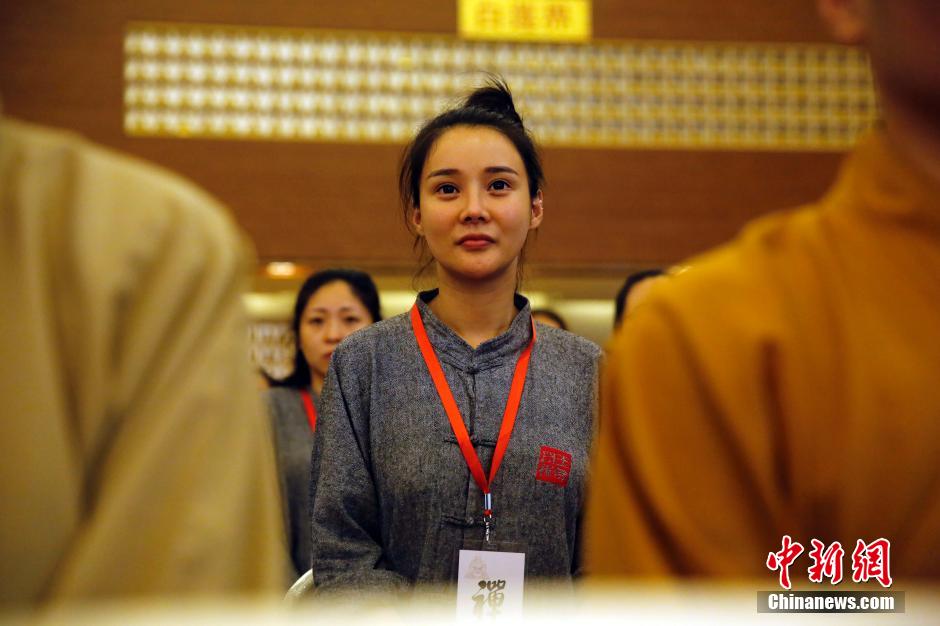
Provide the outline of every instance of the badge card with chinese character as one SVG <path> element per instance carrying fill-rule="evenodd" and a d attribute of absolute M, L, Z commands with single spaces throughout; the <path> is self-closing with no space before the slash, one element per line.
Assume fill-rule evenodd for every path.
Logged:
<path fill-rule="evenodd" d="M 522 619 L 525 560 L 525 554 L 520 552 L 460 550 L 459 555 L 457 595 L 457 618 L 462 623 L 488 623 L 510 619 Z"/>

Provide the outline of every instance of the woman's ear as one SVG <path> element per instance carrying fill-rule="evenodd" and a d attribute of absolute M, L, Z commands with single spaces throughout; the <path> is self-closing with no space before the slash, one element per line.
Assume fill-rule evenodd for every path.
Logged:
<path fill-rule="evenodd" d="M 536 229 L 540 224 L 543 218 L 543 198 L 542 191 L 538 190 L 536 195 L 532 200 L 532 214 L 529 228 L 532 230 Z"/>
<path fill-rule="evenodd" d="M 414 207 L 411 213 L 411 221 L 414 227 L 417 234 L 423 236 L 423 228 L 421 222 L 421 215 L 420 208 Z"/>

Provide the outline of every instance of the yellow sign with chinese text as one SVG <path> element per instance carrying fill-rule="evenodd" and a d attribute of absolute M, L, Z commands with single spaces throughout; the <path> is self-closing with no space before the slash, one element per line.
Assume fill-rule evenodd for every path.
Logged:
<path fill-rule="evenodd" d="M 591 0 L 458 0 L 458 33 L 462 38 L 482 40 L 531 41 L 550 42 L 572 42 L 589 41 L 592 33 L 592 12 Z"/>

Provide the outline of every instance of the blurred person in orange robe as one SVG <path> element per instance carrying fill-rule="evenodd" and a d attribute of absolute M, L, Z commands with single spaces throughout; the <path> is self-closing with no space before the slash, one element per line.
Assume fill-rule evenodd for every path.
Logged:
<path fill-rule="evenodd" d="M 833 187 L 818 204 L 757 219 L 733 242 L 694 261 L 690 270 L 655 289 L 613 340 L 602 386 L 602 415 L 587 522 L 587 569 L 595 576 L 770 576 L 768 558 L 789 534 L 807 550 L 790 574 L 805 581 L 812 540 L 842 543 L 848 573 L 858 541 L 890 540 L 890 568 L 896 577 L 940 577 L 940 394 L 936 391 L 940 362 L 940 12 L 934 0 L 819 0 L 820 10 L 838 41 L 869 49 L 884 119 L 847 158 Z"/>

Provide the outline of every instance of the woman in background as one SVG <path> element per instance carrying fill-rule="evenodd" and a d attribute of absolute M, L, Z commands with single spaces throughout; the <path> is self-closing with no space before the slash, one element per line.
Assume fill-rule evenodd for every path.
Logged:
<path fill-rule="evenodd" d="M 551 309 L 545 308 L 531 310 L 531 314 L 537 323 L 541 323 L 556 328 L 563 330 L 569 330 L 568 324 L 566 322 L 559 313 Z"/>
<path fill-rule="evenodd" d="M 295 338 L 294 370 L 286 378 L 272 382 L 266 398 L 272 417 L 289 546 L 292 560 L 298 577 L 310 568 L 310 535 L 309 490 L 310 462 L 320 394 L 333 352 L 339 343 L 350 334 L 381 319 L 379 295 L 371 277 L 364 272 L 346 269 L 329 269 L 315 273 L 306 279 L 297 295 L 291 327 Z"/>
<path fill-rule="evenodd" d="M 405 153 L 400 178 L 403 206 L 420 245 L 433 258 L 438 289 L 420 293 L 410 313 L 399 315 L 354 335 L 337 350 L 324 388 L 322 421 L 313 458 L 313 572 L 318 589 L 394 590 L 418 583 L 453 583 L 466 552 L 488 547 L 516 555 L 523 551 L 525 579 L 567 580 L 578 571 L 578 536 L 589 449 L 593 434 L 599 347 L 568 332 L 532 323 L 529 301 L 517 293 L 523 253 L 529 234 L 541 224 L 543 174 L 538 155 L 504 83 L 496 82 L 473 92 L 462 105 L 427 121 Z"/>

